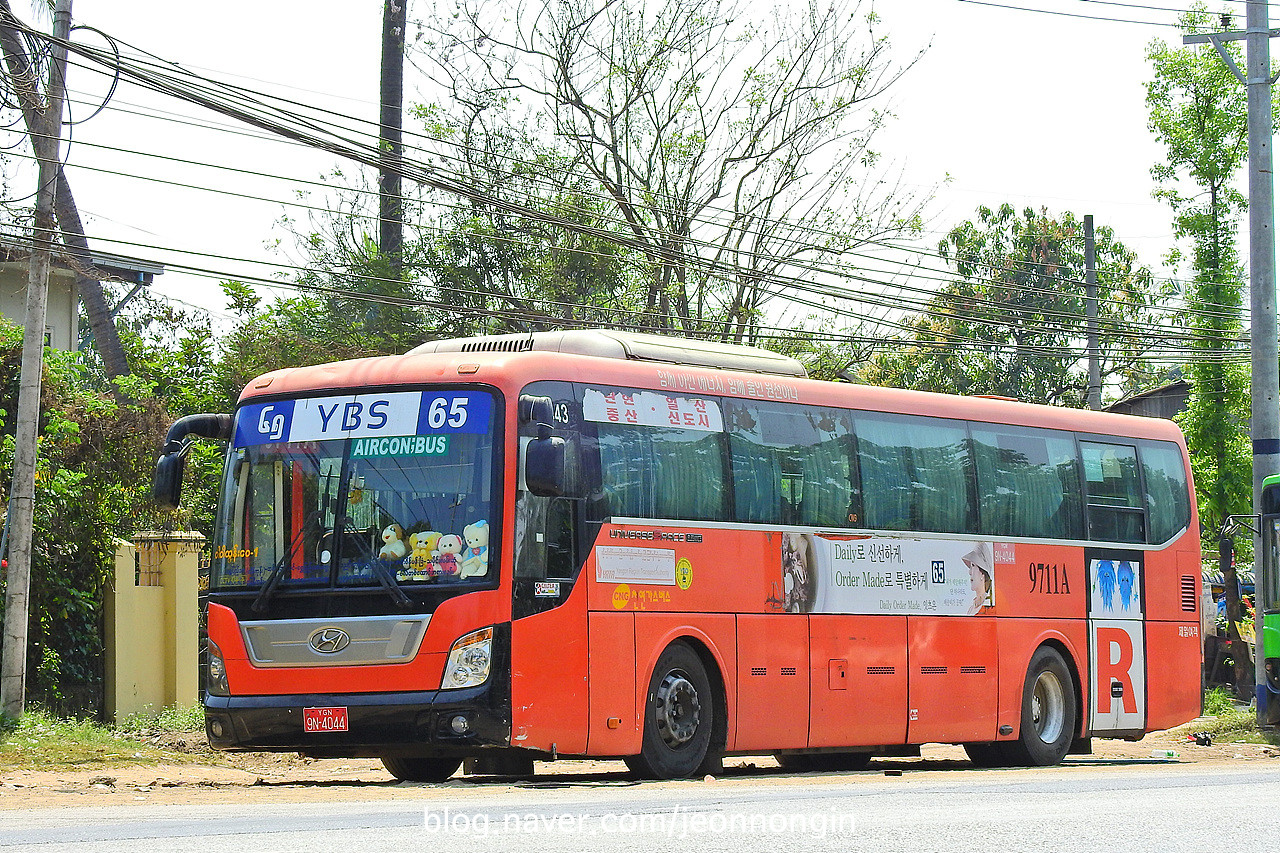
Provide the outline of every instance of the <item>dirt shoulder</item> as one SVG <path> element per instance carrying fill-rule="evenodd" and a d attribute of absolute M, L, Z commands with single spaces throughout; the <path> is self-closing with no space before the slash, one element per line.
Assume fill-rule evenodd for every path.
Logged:
<path fill-rule="evenodd" d="M 71 805 L 181 804 L 311 802 L 338 800 L 426 799 L 453 796 L 457 789 L 481 787 L 495 791 L 540 785 L 596 787 L 632 784 L 620 761 L 576 761 L 538 762 L 534 780 L 458 776 L 441 786 L 396 782 L 376 760 L 350 759 L 313 760 L 289 754 L 218 755 L 209 750 L 198 732 L 149 738 L 147 742 L 171 754 L 174 760 L 101 769 L 35 770 L 0 770 L 0 809 L 50 808 Z M 1280 748 L 1265 744 L 1224 742 L 1200 747 L 1186 736 L 1197 728 L 1194 723 L 1174 731 L 1153 733 L 1137 743 L 1094 739 L 1094 755 L 1068 757 L 1070 766 L 1122 766 L 1154 763 L 1153 751 L 1173 749 L 1180 764 L 1225 765 L 1280 761 Z M 927 744 L 918 759 L 879 758 L 867 770 L 852 775 L 869 776 L 971 769 L 961 747 Z M 766 755 L 726 759 L 725 772 L 714 781 L 731 784 L 778 772 L 776 762 Z M 803 774 L 779 779 L 803 779 L 840 774 Z"/>

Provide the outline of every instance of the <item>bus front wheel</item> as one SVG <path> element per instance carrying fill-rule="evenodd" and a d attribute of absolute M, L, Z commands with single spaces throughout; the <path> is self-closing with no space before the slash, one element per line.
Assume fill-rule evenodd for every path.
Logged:
<path fill-rule="evenodd" d="M 1041 646 L 1034 654 L 1029 665 L 1022 698 L 1020 736 L 1018 740 L 1000 743 L 1011 765 L 1046 766 L 1059 763 L 1067 753 L 1074 737 L 1077 720 L 1077 698 L 1071 673 L 1059 652 L 1049 646 Z"/>
<path fill-rule="evenodd" d="M 657 779 L 687 778 L 712 765 L 711 742 L 716 710 L 712 687 L 700 657 L 687 643 L 675 642 L 664 650 L 654 669 L 646 695 L 641 754 L 626 759 L 627 766 L 640 777 Z"/>
<path fill-rule="evenodd" d="M 461 766 L 461 759 L 452 758 L 417 756 L 383 756 L 381 760 L 386 770 L 398 780 L 417 782 L 443 782 L 450 778 Z"/>

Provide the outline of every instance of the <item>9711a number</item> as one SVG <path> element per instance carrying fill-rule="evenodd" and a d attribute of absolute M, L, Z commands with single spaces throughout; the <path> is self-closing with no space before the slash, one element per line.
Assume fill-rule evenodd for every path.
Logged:
<path fill-rule="evenodd" d="M 433 429 L 443 428 L 446 424 L 453 428 L 461 428 L 467 422 L 467 398 L 463 397 L 450 398 L 435 398 L 430 404 L 427 413 L 427 424 Z"/>
<path fill-rule="evenodd" d="M 1045 594 L 1070 594 L 1070 589 L 1066 567 L 1057 564 L 1029 563 L 1030 592 Z"/>

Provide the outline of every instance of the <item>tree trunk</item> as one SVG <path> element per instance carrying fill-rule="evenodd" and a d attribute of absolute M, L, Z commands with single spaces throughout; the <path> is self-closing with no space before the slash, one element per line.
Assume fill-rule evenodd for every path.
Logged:
<path fill-rule="evenodd" d="M 64 241 L 70 254 L 78 292 L 92 331 L 108 377 L 113 378 L 129 375 L 130 369 L 114 320 L 109 309 L 101 281 L 97 276 L 77 206 L 64 172 L 59 168 L 55 199 L 55 212 Z"/>

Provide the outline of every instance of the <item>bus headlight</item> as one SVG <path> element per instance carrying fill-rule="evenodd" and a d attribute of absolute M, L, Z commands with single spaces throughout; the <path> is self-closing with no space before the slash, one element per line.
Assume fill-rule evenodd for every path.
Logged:
<path fill-rule="evenodd" d="M 210 695 L 229 696 L 229 687 L 225 664 L 219 648 L 213 643 L 208 642 L 208 656 L 206 690 Z"/>
<path fill-rule="evenodd" d="M 492 656 L 492 628 L 485 628 L 462 637 L 453 644 L 445 667 L 441 685 L 442 690 L 463 688 L 476 686 L 485 682 L 489 676 Z"/>

